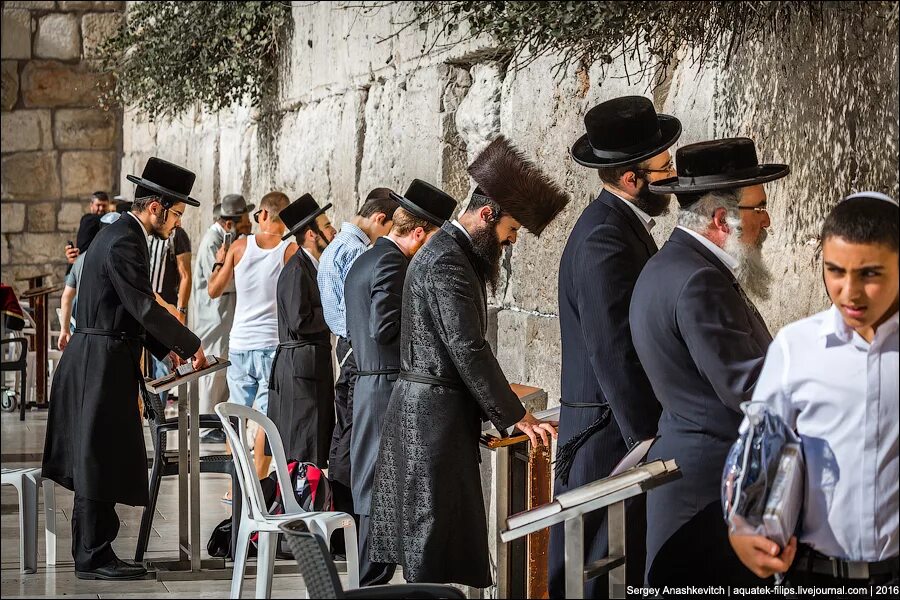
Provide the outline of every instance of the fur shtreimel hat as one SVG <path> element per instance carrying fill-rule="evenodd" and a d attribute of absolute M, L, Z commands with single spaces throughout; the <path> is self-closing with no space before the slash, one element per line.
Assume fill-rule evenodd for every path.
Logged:
<path fill-rule="evenodd" d="M 558 184 L 553 181 L 528 159 L 505 137 L 501 135 L 492 141 L 488 147 L 483 150 L 466 170 L 484 194 L 499 204 L 502 210 L 510 214 L 534 235 L 539 236 L 544 229 L 563 209 L 569 201 L 569 197 Z"/>

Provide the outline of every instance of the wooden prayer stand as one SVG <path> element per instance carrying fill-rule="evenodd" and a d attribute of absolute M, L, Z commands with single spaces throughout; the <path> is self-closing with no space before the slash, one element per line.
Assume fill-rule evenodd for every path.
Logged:
<path fill-rule="evenodd" d="M 496 499 L 496 530 L 497 598 L 546 598 L 548 585 L 547 560 L 549 541 L 549 529 L 542 529 L 506 544 L 500 538 L 500 532 L 506 528 L 507 517 L 552 502 L 551 461 L 550 449 L 542 446 L 533 449 L 525 433 L 501 438 L 492 425 L 486 424 L 480 442 L 482 446 L 496 453 L 496 467 L 493 474 Z M 546 406 L 547 393 L 538 388 L 512 383 L 512 388 L 526 407 Z M 559 408 L 535 412 L 538 419 L 558 420 Z"/>
<path fill-rule="evenodd" d="M 16 279 L 19 281 L 28 281 L 29 288 L 20 297 L 29 301 L 35 323 L 35 333 L 33 341 L 33 346 L 35 350 L 35 372 L 36 402 L 30 405 L 42 409 L 47 408 L 48 372 L 48 336 L 49 330 L 47 297 L 63 288 L 63 284 L 45 284 L 44 280 L 50 274 L 41 274 L 33 277 Z M 20 421 L 25 419 L 26 399 L 22 397 L 20 407 Z"/>

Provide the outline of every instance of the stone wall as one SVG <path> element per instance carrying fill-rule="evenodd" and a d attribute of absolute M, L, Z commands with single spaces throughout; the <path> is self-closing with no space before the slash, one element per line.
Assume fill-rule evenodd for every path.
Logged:
<path fill-rule="evenodd" d="M 118 189 L 122 133 L 121 111 L 106 112 L 96 106 L 102 78 L 91 70 L 98 44 L 121 25 L 123 2 L 27 2 L 5 1 L 2 14 L 2 205 L 2 278 L 23 292 L 25 284 L 14 279 L 48 272 L 60 283 L 65 270 L 64 248 L 68 239 L 74 242 L 80 218 L 85 213 L 92 191 L 104 190 L 114 196 Z"/>
<path fill-rule="evenodd" d="M 505 133 L 570 191 L 574 201 L 539 239 L 524 234 L 506 256 L 503 281 L 491 303 L 497 307 L 497 353 L 510 379 L 546 388 L 552 405 L 559 401 L 559 328 L 557 318 L 557 265 L 569 230 L 600 187 L 596 174 L 573 163 L 567 150 L 583 130 L 582 116 L 593 104 L 625 93 L 651 96 L 660 111 L 678 115 L 685 127 L 679 144 L 735 135 L 755 137 L 762 161 L 789 162 L 794 174 L 767 187 L 772 224 L 765 252 L 779 280 L 771 300 L 758 303 L 772 330 L 824 307 L 815 236 L 824 216 L 841 194 L 865 188 L 898 194 L 898 79 L 897 8 L 882 6 L 815 26 L 792 26 L 777 43 L 746 47 L 727 68 L 713 62 L 698 66 L 686 57 L 662 77 L 658 88 L 626 76 L 636 65 L 618 65 L 603 74 L 598 65 L 571 65 L 555 76 L 556 58 L 541 58 L 520 71 L 489 60 L 490 40 L 482 39 L 423 53 L 428 41 L 416 27 L 390 38 L 408 16 L 397 5 L 363 12 L 331 2 L 293 7 L 294 27 L 285 59 L 277 111 L 265 114 L 243 107 L 213 115 L 192 113 L 172 122 L 151 124 L 129 110 L 125 113 L 121 189 L 126 173 L 137 172 L 152 154 L 186 165 L 199 173 L 194 195 L 205 204 L 197 211 L 189 210 L 184 224 L 194 241 L 208 225 L 214 199 L 239 191 L 255 202 L 267 191 L 278 188 L 295 197 L 309 190 L 320 202 L 333 202 L 332 220 L 338 223 L 352 214 L 371 187 L 385 185 L 402 190 L 415 176 L 439 184 L 462 201 L 471 187 L 464 166 L 495 134 Z M 663 243 L 675 225 L 671 214 L 653 230 L 658 243 Z"/>

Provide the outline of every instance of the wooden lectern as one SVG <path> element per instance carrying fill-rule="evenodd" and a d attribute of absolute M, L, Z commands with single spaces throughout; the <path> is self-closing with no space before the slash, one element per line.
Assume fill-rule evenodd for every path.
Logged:
<path fill-rule="evenodd" d="M 51 294 L 61 290 L 64 286 L 60 284 L 51 285 L 45 284 L 44 280 L 50 274 L 41 274 L 33 277 L 17 279 L 17 281 L 28 281 L 29 288 L 20 297 L 29 301 L 35 323 L 35 333 L 33 341 L 33 347 L 35 351 L 35 373 L 36 401 L 35 405 L 39 408 L 46 408 L 48 404 L 47 400 L 48 380 L 48 358 L 49 330 L 47 297 Z M 20 421 L 25 419 L 26 399 L 22 397 L 20 408 Z"/>

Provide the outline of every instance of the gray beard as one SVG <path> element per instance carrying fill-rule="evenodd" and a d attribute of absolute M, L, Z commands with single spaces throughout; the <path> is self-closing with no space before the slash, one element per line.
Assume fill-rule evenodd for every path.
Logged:
<path fill-rule="evenodd" d="M 765 230 L 761 231 L 757 244 L 749 245 L 740 240 L 741 232 L 741 227 L 732 227 L 732 233 L 726 238 L 723 250 L 737 260 L 738 264 L 735 270 L 735 276 L 739 283 L 746 292 L 762 300 L 768 300 L 771 296 L 771 288 L 773 280 L 773 276 L 764 261 L 762 255 L 762 246 L 768 234 Z"/>

